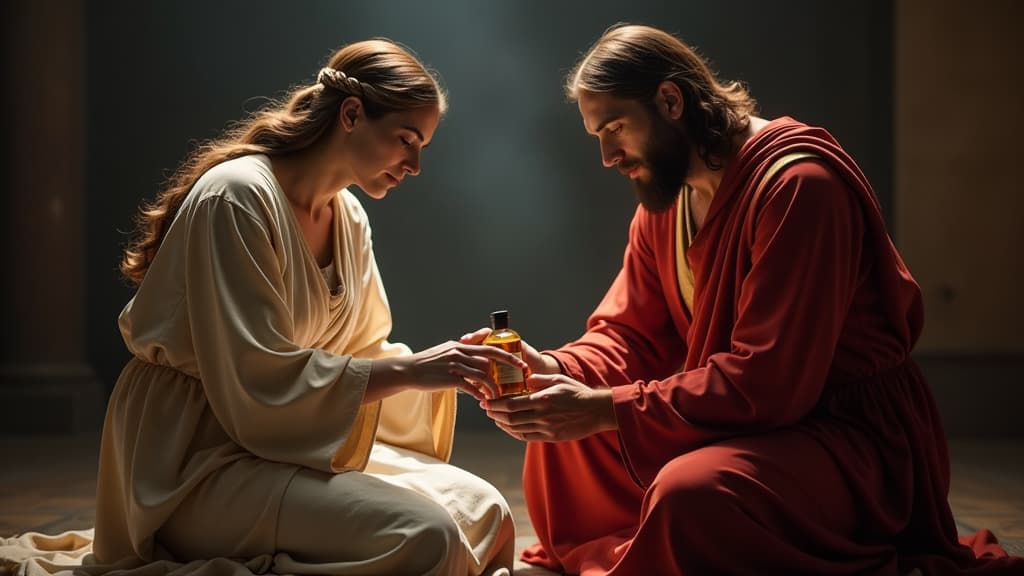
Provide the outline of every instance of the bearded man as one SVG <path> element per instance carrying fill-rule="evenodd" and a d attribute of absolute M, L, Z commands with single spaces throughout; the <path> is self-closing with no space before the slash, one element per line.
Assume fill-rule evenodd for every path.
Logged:
<path fill-rule="evenodd" d="M 511 436 L 528 442 L 524 470 L 524 497 L 540 542 L 522 552 L 525 562 L 583 575 L 698 574 L 873 574 L 1022 573 L 1024 559 L 1007 557 L 987 531 L 961 544 L 948 503 L 949 467 L 945 436 L 929 386 L 910 355 L 924 322 L 920 290 L 890 239 L 876 197 L 861 170 L 828 132 L 785 117 L 772 120 L 757 118 L 755 102 L 741 83 L 720 81 L 694 51 L 669 33 L 643 26 L 617 26 L 604 33 L 568 76 L 567 94 L 578 103 L 586 131 L 598 139 L 603 163 L 628 176 L 639 199 L 621 269 L 578 340 L 543 355 L 527 345 L 525 356 L 533 371 L 530 396 L 481 402 L 490 417 Z M 463 336 L 465 342 L 479 342 L 487 329 Z"/>

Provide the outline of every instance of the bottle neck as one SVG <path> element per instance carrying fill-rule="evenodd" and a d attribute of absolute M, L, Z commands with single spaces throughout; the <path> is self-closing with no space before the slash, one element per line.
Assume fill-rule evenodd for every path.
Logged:
<path fill-rule="evenodd" d="M 508 329 L 509 325 L 508 317 L 507 313 L 496 313 L 491 316 L 491 324 L 492 330 L 498 331 L 499 330 L 504 330 Z"/>

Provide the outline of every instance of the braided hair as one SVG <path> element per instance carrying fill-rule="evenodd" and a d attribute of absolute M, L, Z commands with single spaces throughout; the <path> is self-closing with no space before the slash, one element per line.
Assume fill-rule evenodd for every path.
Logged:
<path fill-rule="evenodd" d="M 434 74 L 426 69 L 409 50 L 389 40 L 378 38 L 348 45 L 336 51 L 318 75 L 316 83 L 295 88 L 280 101 L 274 101 L 228 129 L 221 137 L 198 145 L 178 168 L 154 201 L 143 204 L 136 220 L 136 236 L 125 250 L 120 265 L 122 276 L 133 285 L 141 283 L 171 223 L 191 188 L 204 173 L 217 164 L 248 154 L 284 155 L 308 148 L 319 140 L 337 120 L 341 102 L 352 95 L 359 98 L 368 117 L 377 118 L 387 113 L 427 106 L 437 106 L 443 115 L 446 108 L 446 96 Z"/>

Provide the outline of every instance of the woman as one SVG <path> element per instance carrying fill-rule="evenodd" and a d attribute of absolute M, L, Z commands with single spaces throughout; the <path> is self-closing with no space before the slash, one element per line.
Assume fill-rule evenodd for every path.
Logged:
<path fill-rule="evenodd" d="M 416 354 L 388 341 L 392 318 L 375 263 L 366 213 L 346 187 L 354 184 L 377 200 L 408 176 L 419 174 L 421 149 L 431 140 L 446 102 L 438 83 L 411 54 L 385 39 L 351 44 L 335 53 L 315 84 L 294 90 L 282 106 L 261 111 L 223 138 L 199 148 L 140 217 L 140 238 L 126 251 L 121 270 L 139 289 L 120 316 L 120 329 L 134 358 L 126 365 L 110 398 L 101 447 L 94 554 L 98 563 L 145 563 L 165 559 L 181 562 L 227 557 L 243 561 L 250 570 L 285 573 L 366 574 L 495 574 L 511 570 L 514 534 L 508 505 L 492 485 L 445 463 L 451 452 L 456 387 L 482 399 L 497 393 L 485 370 L 490 358 L 522 367 L 520 359 L 490 347 L 447 343 Z"/>

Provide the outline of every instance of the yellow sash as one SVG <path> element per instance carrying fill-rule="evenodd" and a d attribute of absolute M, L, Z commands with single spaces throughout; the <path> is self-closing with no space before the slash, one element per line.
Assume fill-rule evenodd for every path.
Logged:
<path fill-rule="evenodd" d="M 691 190 L 689 186 L 684 186 L 677 201 L 677 214 L 675 235 L 676 239 L 676 261 L 678 285 L 686 308 L 692 315 L 694 295 L 694 277 L 686 258 L 686 252 L 692 243 L 696 227 L 692 219 L 690 200 Z M 770 180 L 782 168 L 795 161 L 807 158 L 816 158 L 817 156 L 808 152 L 794 152 L 781 157 L 771 165 L 760 182 L 750 205 L 750 209 L 754 209 L 760 196 Z"/>

